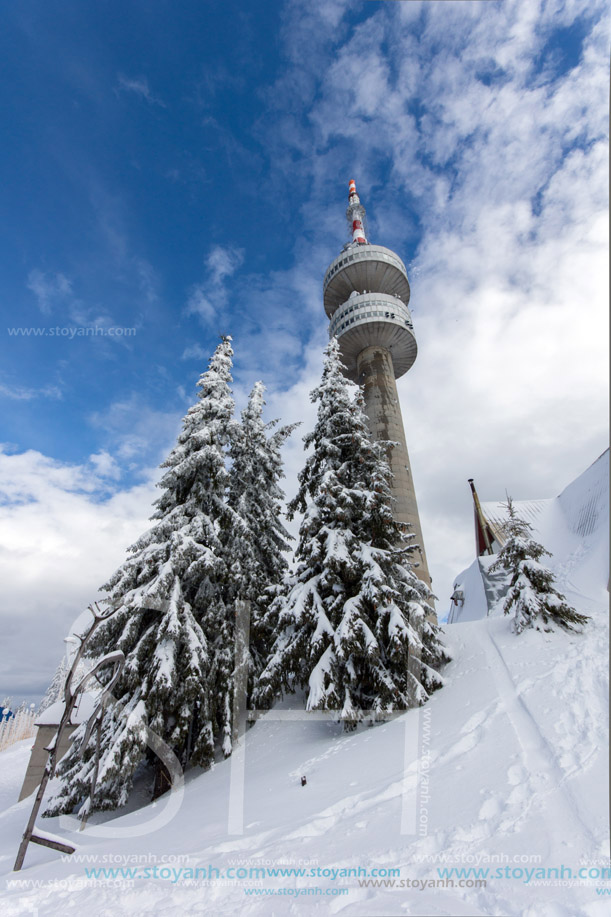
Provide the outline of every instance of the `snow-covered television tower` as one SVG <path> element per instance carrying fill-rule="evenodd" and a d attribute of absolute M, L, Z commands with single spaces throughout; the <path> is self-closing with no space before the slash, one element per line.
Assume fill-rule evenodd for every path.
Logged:
<path fill-rule="evenodd" d="M 349 184 L 349 204 L 346 212 L 351 239 L 326 271 L 323 285 L 325 310 L 330 320 L 329 333 L 337 337 L 349 378 L 364 387 L 365 405 L 372 437 L 397 442 L 390 455 L 393 476 L 394 515 L 398 521 L 408 523 L 415 542 L 421 548 L 414 558 L 419 564 L 415 571 L 421 579 L 431 585 L 397 389 L 395 380 L 407 372 L 416 360 L 417 346 L 408 305 L 410 292 L 405 265 L 395 253 L 387 248 L 369 243 L 366 236 L 365 211 L 352 180 Z"/>

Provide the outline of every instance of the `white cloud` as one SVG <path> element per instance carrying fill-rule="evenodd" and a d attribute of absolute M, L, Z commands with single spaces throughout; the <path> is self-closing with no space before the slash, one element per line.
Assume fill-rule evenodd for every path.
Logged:
<path fill-rule="evenodd" d="M 92 306 L 74 294 L 74 282 L 62 273 L 46 273 L 34 268 L 28 275 L 26 286 L 35 296 L 40 310 L 45 316 L 61 308 L 64 317 L 81 326 L 97 326 L 107 328 L 118 324 L 107 307 L 98 303 Z M 116 204 L 106 201 L 98 206 L 100 227 L 116 261 L 120 266 L 120 281 L 138 289 L 144 302 L 149 305 L 157 302 L 159 281 L 156 271 L 146 259 L 128 254 L 127 238 L 120 227 L 121 219 Z M 130 346 L 131 342 L 119 336 L 104 339 L 106 344 L 118 341 L 125 346 Z M 100 201 L 105 197 L 100 193 Z"/>
<path fill-rule="evenodd" d="M 40 311 L 44 314 L 49 314 L 55 305 L 64 301 L 72 295 L 72 283 L 63 273 L 46 273 L 34 268 L 29 274 L 26 285 L 29 290 L 35 294 Z"/>
<path fill-rule="evenodd" d="M 41 397 L 45 398 L 60 399 L 64 396 L 59 386 L 47 385 L 39 388 L 20 386 L 22 385 L 9 385 L 0 383 L 0 397 L 5 397 L 14 400 L 30 401 Z"/>
<path fill-rule="evenodd" d="M 160 282 L 157 270 L 138 250 L 140 246 L 132 239 L 132 228 L 135 216 L 130 211 L 127 200 L 106 184 L 104 180 L 88 168 L 87 189 L 95 220 L 95 225 L 100 243 L 98 256 L 100 260 L 99 267 L 108 272 L 110 277 L 122 288 L 127 288 L 134 302 L 142 308 L 158 302 Z M 85 314 L 93 312 L 92 308 L 86 309 L 79 303 L 81 313 Z M 109 314 L 109 310 L 102 307 L 103 314 Z M 115 319 L 111 324 L 119 324 Z M 104 251 L 106 255 L 106 262 L 103 256 Z"/>
<path fill-rule="evenodd" d="M 190 288 L 186 306 L 186 314 L 189 315 L 193 314 L 198 315 L 204 324 L 209 324 L 218 316 L 222 303 L 217 299 L 216 303 L 210 300 L 208 293 L 210 287 L 205 284 L 195 284 Z"/>
<path fill-rule="evenodd" d="M 181 356 L 181 360 L 188 360 L 193 359 L 200 360 L 208 360 L 211 356 L 197 343 L 195 343 L 187 346 L 184 350 Z"/>
<path fill-rule="evenodd" d="M 14 651 L 2 654 L 0 682 L 9 686 L 17 702 L 21 694 L 43 693 L 63 652 L 62 641 L 72 621 L 90 602 L 100 597 L 97 591 L 124 559 L 126 549 L 147 527 L 156 493 L 151 472 L 142 484 L 121 492 L 109 491 L 109 483 L 116 475 L 115 461 L 103 453 L 92 456 L 86 465 L 70 465 L 55 461 L 35 451 L 8 455 L 0 450 L 0 578 L 3 585 L 0 597 L 0 616 L 3 638 L 11 641 Z"/>
<path fill-rule="evenodd" d="M 211 251 L 207 257 L 206 264 L 210 277 L 210 282 L 214 285 L 220 285 L 228 277 L 232 275 L 243 262 L 243 252 L 241 249 L 229 248 L 217 245 Z"/>
<path fill-rule="evenodd" d="M 97 474 L 102 478 L 109 478 L 113 480 L 118 480 L 121 476 L 121 469 L 114 457 L 104 450 L 99 453 L 92 454 L 89 459 Z"/>
<path fill-rule="evenodd" d="M 151 464 L 158 464 L 172 444 L 179 427 L 180 419 L 175 412 L 164 412 L 151 407 L 146 400 L 145 393 L 135 392 L 113 403 L 103 411 L 93 412 L 88 419 L 91 424 L 106 436 L 108 450 L 131 469 L 140 469 Z"/>
<path fill-rule="evenodd" d="M 118 77 L 118 84 L 120 89 L 134 94 L 145 100 L 148 104 L 165 108 L 167 107 L 166 103 L 161 99 L 152 93 L 147 78 L 143 76 L 132 78 L 126 77 L 120 74 Z"/>
<path fill-rule="evenodd" d="M 225 282 L 228 278 L 232 277 L 243 262 L 243 250 L 235 248 L 216 245 L 211 250 L 205 260 L 207 275 L 203 282 L 194 284 L 189 291 L 186 307 L 186 314 L 197 314 L 204 325 L 209 325 L 215 320 L 222 324 L 225 317 L 224 311 L 228 301 L 228 293 Z"/>
<path fill-rule="evenodd" d="M 145 258 L 135 257 L 132 260 L 135 269 L 139 287 L 147 302 L 150 304 L 157 302 L 158 298 L 158 288 L 159 282 L 157 273 L 153 267 Z"/>

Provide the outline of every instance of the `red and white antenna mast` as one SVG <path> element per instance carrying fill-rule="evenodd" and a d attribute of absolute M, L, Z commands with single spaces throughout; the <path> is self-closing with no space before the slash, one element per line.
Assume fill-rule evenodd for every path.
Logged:
<path fill-rule="evenodd" d="M 350 231 L 352 235 L 352 242 L 358 244 L 367 244 L 367 240 L 365 235 L 364 222 L 366 212 L 364 207 L 361 203 L 356 188 L 355 180 L 349 181 L 349 204 L 346 213 Z"/>

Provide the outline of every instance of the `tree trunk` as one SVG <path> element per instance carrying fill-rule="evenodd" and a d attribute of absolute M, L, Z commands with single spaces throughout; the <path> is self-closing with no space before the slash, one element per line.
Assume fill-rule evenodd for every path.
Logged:
<path fill-rule="evenodd" d="M 156 800 L 171 788 L 171 778 L 165 766 L 161 760 L 157 759 L 155 766 L 154 784 L 153 788 L 152 801 Z"/>

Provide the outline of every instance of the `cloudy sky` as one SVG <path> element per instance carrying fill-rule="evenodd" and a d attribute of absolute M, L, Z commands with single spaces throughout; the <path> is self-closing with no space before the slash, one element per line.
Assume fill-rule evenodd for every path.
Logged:
<path fill-rule="evenodd" d="M 0 94 L 5 139 L 0 149 L 2 222 L 0 404 L 0 604 L 3 648 L 0 693 L 36 700 L 46 689 L 72 619 L 90 602 L 147 522 L 155 495 L 156 467 L 171 446 L 220 331 L 235 338 L 235 394 L 240 407 L 256 378 L 266 382 L 269 419 L 314 421 L 308 393 L 317 380 L 327 332 L 321 290 L 324 271 L 346 240 L 347 182 L 354 177 L 368 212 L 369 239 L 396 250 L 408 266 L 419 357 L 399 386 L 429 563 L 443 614 L 454 575 L 472 561 L 474 540 L 468 477 L 474 476 L 482 499 L 553 497 L 607 446 L 607 149 L 609 24 L 606 3 L 592 0 L 484 0 L 373 2 L 353 0 L 160 0 L 26 1 L 3 5 L 0 48 L 5 74 Z M 292 496 L 303 455 L 299 434 L 287 447 L 287 493 Z"/>

